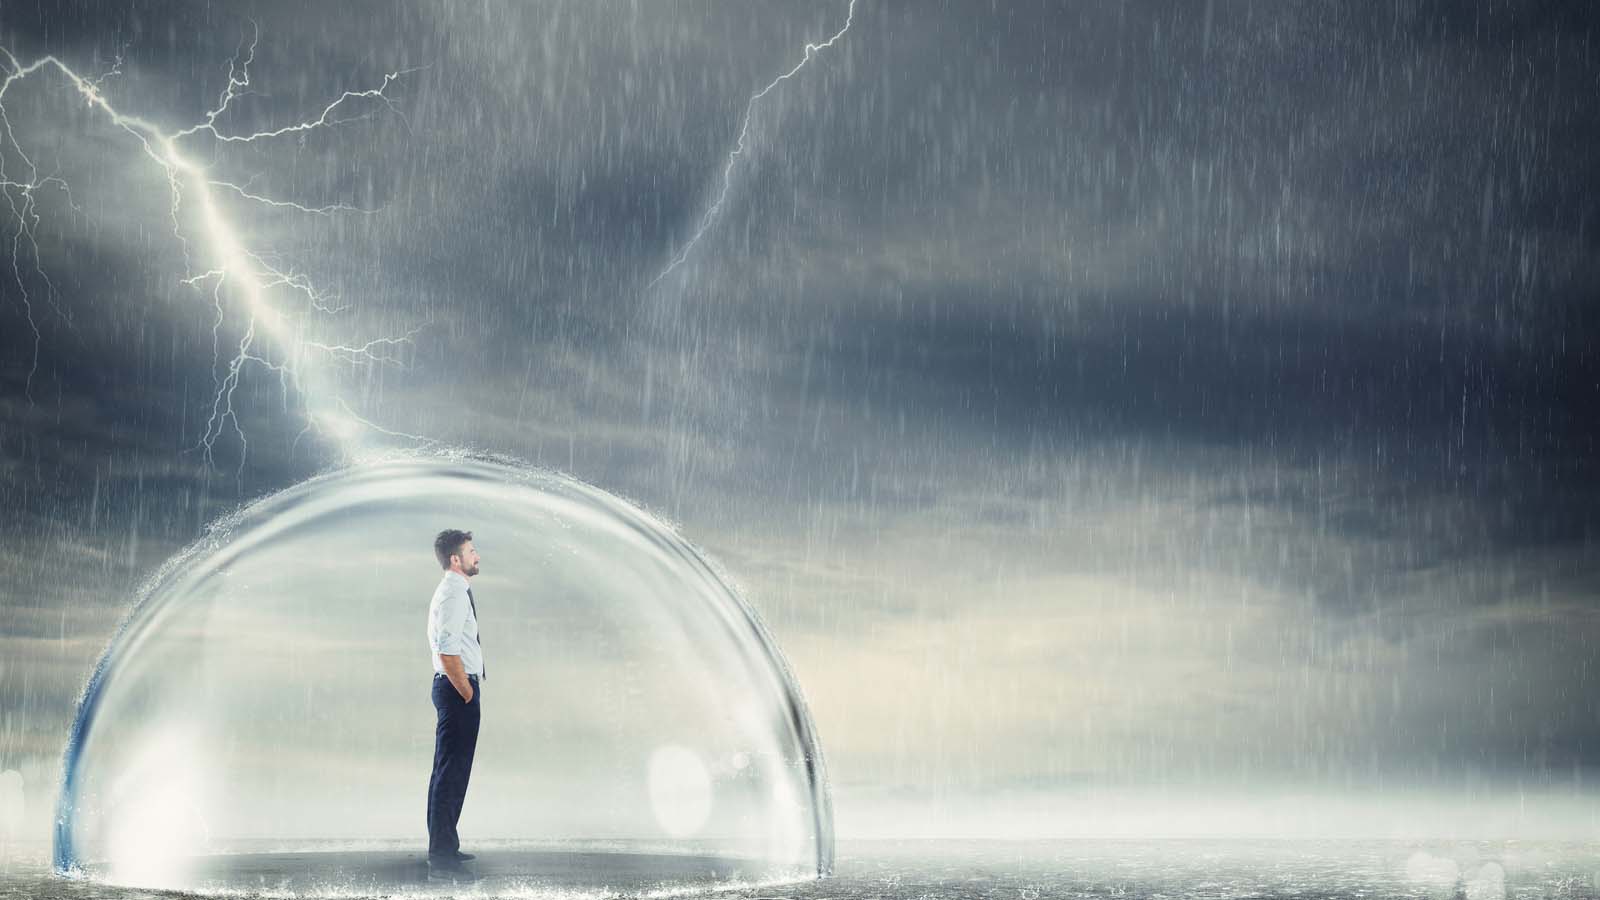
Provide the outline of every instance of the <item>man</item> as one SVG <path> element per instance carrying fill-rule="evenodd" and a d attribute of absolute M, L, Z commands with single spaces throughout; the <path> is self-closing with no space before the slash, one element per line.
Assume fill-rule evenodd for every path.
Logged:
<path fill-rule="evenodd" d="M 434 552 L 445 572 L 431 600 L 427 630 L 434 668 L 432 699 L 437 713 L 435 751 L 427 799 L 428 853 L 430 873 L 449 874 L 462 871 L 461 862 L 475 857 L 460 851 L 457 826 L 468 784 L 480 725 L 481 685 L 484 675 L 483 657 L 470 579 L 479 573 L 480 557 L 469 532 L 451 529 L 440 532 L 434 542 Z"/>

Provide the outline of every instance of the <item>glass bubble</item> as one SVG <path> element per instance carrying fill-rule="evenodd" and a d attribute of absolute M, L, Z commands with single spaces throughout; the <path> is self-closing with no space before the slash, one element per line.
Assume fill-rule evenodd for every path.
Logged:
<path fill-rule="evenodd" d="M 425 803 L 433 751 L 432 660 L 425 633 L 429 600 L 441 576 L 431 541 L 445 527 L 471 531 L 483 562 L 473 584 L 484 648 L 481 734 L 460 828 L 464 849 L 479 853 L 475 871 L 495 889 L 601 886 L 618 889 L 813 878 L 832 867 L 832 816 L 817 737 L 796 684 L 765 628 L 724 577 L 674 530 L 613 495 L 566 477 L 497 460 L 439 456 L 370 463 L 321 476 L 241 509 L 156 573 L 102 658 L 80 704 L 65 763 L 55 842 L 56 868 L 124 884 L 194 890 L 267 890 L 287 895 L 427 889 Z"/>

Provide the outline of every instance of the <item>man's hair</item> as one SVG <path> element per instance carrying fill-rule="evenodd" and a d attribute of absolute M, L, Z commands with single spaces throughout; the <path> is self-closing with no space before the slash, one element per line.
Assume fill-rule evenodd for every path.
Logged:
<path fill-rule="evenodd" d="M 434 542 L 434 552 L 443 569 L 450 569 L 450 556 L 459 554 L 464 543 L 471 540 L 473 536 L 471 532 L 452 529 L 447 529 L 438 534 Z"/>

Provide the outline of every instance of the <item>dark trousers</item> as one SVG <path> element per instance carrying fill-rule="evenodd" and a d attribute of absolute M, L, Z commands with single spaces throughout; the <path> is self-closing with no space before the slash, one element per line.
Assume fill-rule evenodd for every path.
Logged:
<path fill-rule="evenodd" d="M 468 676 L 474 689 L 472 702 L 465 701 L 446 677 L 436 674 L 432 684 L 432 699 L 437 715 L 435 749 L 427 801 L 427 821 L 430 855 L 449 854 L 459 850 L 458 823 L 469 781 L 479 729 L 481 687 L 477 676 Z"/>

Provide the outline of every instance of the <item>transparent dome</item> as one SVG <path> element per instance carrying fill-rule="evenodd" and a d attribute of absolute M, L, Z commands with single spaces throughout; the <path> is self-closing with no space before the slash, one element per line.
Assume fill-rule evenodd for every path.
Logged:
<path fill-rule="evenodd" d="M 485 459 L 432 457 L 369 464 L 320 476 L 241 510 L 158 572 L 106 652 L 83 697 L 66 759 L 54 850 L 58 870 L 148 887 L 327 895 L 331 892 L 425 892 L 425 804 L 435 736 L 426 610 L 441 573 L 432 555 L 432 537 L 445 527 L 472 531 L 483 563 L 472 583 L 483 639 L 482 727 L 460 827 L 464 849 L 477 852 L 476 872 L 495 889 L 598 886 L 623 891 L 816 877 L 832 867 L 832 820 L 820 752 L 797 686 L 765 629 L 725 579 L 672 529 L 618 498 L 564 476 Z"/>

